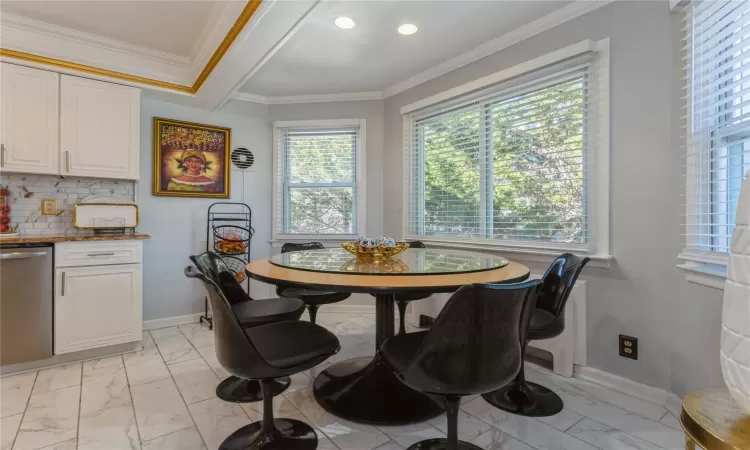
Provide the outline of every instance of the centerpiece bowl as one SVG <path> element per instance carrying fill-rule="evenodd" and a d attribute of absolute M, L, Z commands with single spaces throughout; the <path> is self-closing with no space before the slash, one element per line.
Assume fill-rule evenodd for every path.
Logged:
<path fill-rule="evenodd" d="M 350 253 L 358 257 L 365 258 L 388 258 L 399 254 L 403 252 L 408 248 L 408 244 L 404 242 L 397 242 L 394 246 L 374 245 L 364 245 L 357 242 L 344 242 L 340 245 Z"/>

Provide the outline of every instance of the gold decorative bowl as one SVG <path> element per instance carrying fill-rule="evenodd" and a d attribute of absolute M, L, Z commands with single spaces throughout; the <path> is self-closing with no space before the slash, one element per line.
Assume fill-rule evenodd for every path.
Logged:
<path fill-rule="evenodd" d="M 404 242 L 397 242 L 395 246 L 390 246 L 374 245 L 370 246 L 358 244 L 357 242 L 344 242 L 340 245 L 350 253 L 358 257 L 377 258 L 386 258 L 394 256 L 403 252 L 408 248 L 408 244 Z"/>
<path fill-rule="evenodd" d="M 340 271 L 350 273 L 378 273 L 387 274 L 408 272 L 409 268 L 405 263 L 398 259 L 392 258 L 358 258 L 356 257 L 351 259 L 341 266 Z"/>

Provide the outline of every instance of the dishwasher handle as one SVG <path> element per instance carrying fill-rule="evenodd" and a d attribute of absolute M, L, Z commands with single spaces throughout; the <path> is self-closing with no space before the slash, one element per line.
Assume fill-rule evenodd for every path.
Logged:
<path fill-rule="evenodd" d="M 0 260 L 8 260 L 27 259 L 44 256 L 48 254 L 47 252 L 13 252 L 9 253 L 0 253 Z"/>

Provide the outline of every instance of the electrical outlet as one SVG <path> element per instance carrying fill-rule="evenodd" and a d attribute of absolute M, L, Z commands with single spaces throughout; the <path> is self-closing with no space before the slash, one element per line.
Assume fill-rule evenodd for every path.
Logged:
<path fill-rule="evenodd" d="M 619 355 L 623 357 L 638 360 L 638 339 L 630 336 L 623 335 L 619 335 Z"/>
<path fill-rule="evenodd" d="M 57 200 L 51 199 L 42 199 L 42 207 L 41 209 L 42 215 L 57 215 Z"/>

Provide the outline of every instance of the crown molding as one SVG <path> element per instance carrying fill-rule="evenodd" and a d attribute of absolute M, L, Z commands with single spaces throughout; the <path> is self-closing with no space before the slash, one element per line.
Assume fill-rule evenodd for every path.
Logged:
<path fill-rule="evenodd" d="M 3 30 L 0 36 L 0 45 L 3 49 L 41 57 L 64 61 L 74 64 L 99 67 L 109 71 L 128 73 L 138 77 L 157 79 L 167 83 L 183 85 L 192 83 L 187 77 L 189 72 L 190 62 L 189 58 L 132 45 L 123 42 L 2 12 L 0 16 L 0 26 Z"/>
<path fill-rule="evenodd" d="M 238 92 L 233 95 L 232 99 L 268 105 L 279 105 L 288 104 L 311 103 L 343 102 L 354 101 L 379 100 L 384 99 L 382 92 L 360 92 L 348 93 L 326 94 L 306 95 L 284 96 L 265 96 L 248 93 Z"/>
<path fill-rule="evenodd" d="M 217 2 L 206 20 L 206 24 L 203 29 L 193 49 L 192 49 L 190 58 L 191 64 L 189 71 L 189 80 L 195 80 L 199 76 L 201 71 L 208 63 L 214 52 L 219 46 L 234 24 L 236 19 L 241 15 L 244 4 L 240 2 L 229 1 L 231 2 Z"/>
<path fill-rule="evenodd" d="M 235 92 L 231 97 L 232 100 L 236 100 L 255 103 L 261 104 L 268 105 L 268 97 L 249 93 L 239 92 Z"/>
<path fill-rule="evenodd" d="M 564 23 L 591 12 L 614 1 L 615 0 L 578 0 L 573 3 L 477 47 L 459 56 L 393 85 L 383 91 L 383 97 L 389 97 L 470 64 Z"/>
<path fill-rule="evenodd" d="M 218 43 L 213 52 L 209 52 L 200 46 L 196 46 L 196 60 L 140 47 L 82 32 L 9 14 L 0 14 L 0 25 L 3 31 L 0 37 L 0 57 L 4 60 L 42 68 L 54 67 L 58 71 L 76 74 L 83 73 L 98 79 L 115 79 L 130 85 L 191 94 L 196 94 L 259 8 L 263 0 L 249 0 L 245 3 L 229 2 L 219 9 L 214 8 L 210 17 L 220 21 L 207 31 L 205 27 L 200 36 L 208 36 L 207 45 Z M 196 64 L 206 59 L 205 65 Z M 222 28 L 226 34 L 222 37 Z"/>
<path fill-rule="evenodd" d="M 19 28 L 26 31 L 41 34 L 68 41 L 77 42 L 134 56 L 184 67 L 190 64 L 190 58 L 174 54 L 147 48 L 104 37 L 27 18 L 9 13 L 0 13 L 0 23 L 5 27 Z"/>

